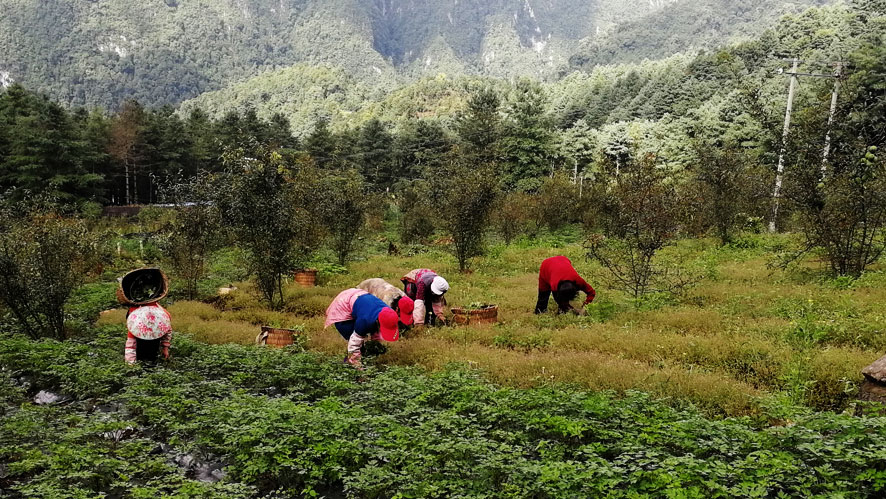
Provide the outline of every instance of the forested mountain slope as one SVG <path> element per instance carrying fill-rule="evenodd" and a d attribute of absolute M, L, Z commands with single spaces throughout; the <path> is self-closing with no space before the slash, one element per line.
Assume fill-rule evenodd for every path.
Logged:
<path fill-rule="evenodd" d="M 124 99 L 136 99 L 146 105 L 175 104 L 210 90 L 216 90 L 263 73 L 300 64 L 338 67 L 371 88 L 390 89 L 420 77 L 440 74 L 551 78 L 566 72 L 571 57 L 574 65 L 670 55 L 674 51 L 717 43 L 726 35 L 761 30 L 785 10 L 822 1 L 806 0 L 789 3 L 778 0 L 465 0 L 450 2 L 427 0 L 158 0 L 137 3 L 124 0 L 5 0 L 0 18 L 0 87 L 16 81 L 69 105 L 85 105 L 117 108 Z M 584 51 L 572 58 L 583 39 Z"/>
<path fill-rule="evenodd" d="M 357 1 L 345 0 L 306 2 L 298 0 L 209 0 L 197 2 L 173 0 L 143 2 L 68 0 L 45 2 L 33 0 L 7 0 L 0 22 L 0 71 L 8 72 L 13 79 L 68 103 L 117 107 L 124 99 L 133 98 L 150 105 L 172 103 L 253 75 L 265 69 L 284 67 L 300 62 L 320 63 L 332 61 L 357 73 L 384 79 L 387 84 L 396 81 L 394 71 L 372 47 L 372 29 L 364 8 Z"/>
<path fill-rule="evenodd" d="M 831 3 L 826 0 L 798 1 L 768 0 L 697 0 L 676 2 L 671 8 L 616 25 L 606 36 L 583 39 L 582 46 L 573 56 L 570 62 L 573 67 L 591 68 L 595 65 L 619 62 L 638 62 L 644 59 L 656 59 L 686 51 L 722 46 L 731 42 L 756 36 L 782 15 L 801 12 L 810 6 Z"/>
<path fill-rule="evenodd" d="M 699 54 L 681 53 L 661 59 L 632 63 L 598 65 L 587 70 L 577 69 L 558 79 L 544 84 L 549 116 L 558 127 L 568 128 L 579 120 L 594 128 L 614 123 L 684 116 L 715 101 L 717 105 L 740 106 L 735 94 L 759 94 L 761 99 L 774 105 L 772 113 L 782 119 L 786 80 L 777 71 L 786 66 L 785 57 L 796 56 L 810 60 L 836 60 L 853 51 L 858 41 L 853 11 L 846 4 L 808 9 L 800 13 L 783 16 L 763 33 L 751 39 Z M 348 76 L 345 71 L 332 67 L 298 66 L 267 73 L 187 101 L 182 106 L 184 116 L 197 107 L 218 119 L 229 111 L 253 108 L 261 118 L 268 119 L 279 111 L 289 117 L 296 135 L 304 136 L 318 119 L 328 119 L 334 126 L 348 128 L 373 118 L 396 124 L 416 118 L 430 118 L 448 121 L 463 107 L 472 88 L 490 85 L 506 96 L 510 88 L 506 79 L 477 76 L 451 76 L 447 74 L 421 78 L 396 89 L 378 88 Z M 821 86 L 828 87 L 829 81 L 806 82 L 797 95 L 797 100 Z"/>

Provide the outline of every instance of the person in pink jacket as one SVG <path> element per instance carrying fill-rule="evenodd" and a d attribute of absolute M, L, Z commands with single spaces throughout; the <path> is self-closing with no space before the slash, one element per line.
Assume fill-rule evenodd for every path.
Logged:
<path fill-rule="evenodd" d="M 331 303 L 326 311 L 325 327 L 334 326 L 344 339 L 348 341 L 346 363 L 358 368 L 362 367 L 362 356 L 361 349 L 367 338 L 374 340 L 395 341 L 399 338 L 399 318 L 397 313 L 380 299 L 361 289 L 352 288 L 342 291 Z"/>

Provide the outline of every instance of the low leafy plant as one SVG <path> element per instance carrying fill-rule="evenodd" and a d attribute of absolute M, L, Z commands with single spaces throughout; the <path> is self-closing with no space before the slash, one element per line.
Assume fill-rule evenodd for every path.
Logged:
<path fill-rule="evenodd" d="M 584 309 L 587 317 L 595 322 L 607 322 L 618 313 L 618 308 L 616 304 L 604 299 L 596 299 L 595 301 L 589 304 L 585 305 Z"/>
<path fill-rule="evenodd" d="M 493 337 L 492 342 L 493 346 L 504 349 L 526 351 L 543 350 L 551 345 L 551 333 L 543 330 L 526 336 L 518 336 L 506 328 L 503 332 Z"/>
<path fill-rule="evenodd" d="M 691 409 L 675 409 L 634 391 L 618 399 L 611 393 L 582 391 L 552 383 L 532 389 L 501 388 L 484 381 L 477 371 L 454 365 L 434 375 L 410 368 L 369 369 L 360 373 L 325 357 L 292 351 L 234 346 L 207 346 L 180 335 L 173 342 L 173 360 L 150 369 L 123 364 L 119 332 L 97 331 L 86 340 L 36 342 L 20 336 L 0 336 L 0 405 L 5 412 L 0 424 L 0 483 L 9 497 L 90 497 L 104 494 L 142 498 L 159 496 L 225 498 L 305 496 L 372 497 L 451 497 L 459 494 L 492 497 L 733 497 L 880 496 L 886 489 L 886 418 L 794 410 L 787 401 L 775 404 L 781 424 L 770 426 L 746 419 L 711 420 Z M 64 405 L 39 406 L 27 401 L 37 390 L 54 389 L 73 398 Z M 199 471 L 211 463 L 223 471 L 223 480 L 208 479 Z"/>

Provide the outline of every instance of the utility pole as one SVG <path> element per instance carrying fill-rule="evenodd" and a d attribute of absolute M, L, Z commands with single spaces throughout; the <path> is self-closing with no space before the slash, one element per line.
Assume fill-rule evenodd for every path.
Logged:
<path fill-rule="evenodd" d="M 578 159 L 574 157 L 574 166 L 573 179 L 573 183 L 574 185 L 578 183 Z"/>
<path fill-rule="evenodd" d="M 832 97 L 829 115 L 827 130 L 823 152 L 823 157 L 821 169 L 821 177 L 824 178 L 826 176 L 828 159 L 831 142 L 831 129 L 836 111 L 840 78 L 841 77 L 843 62 L 835 62 L 834 83 L 834 87 L 832 93 Z"/>
<path fill-rule="evenodd" d="M 779 154 L 776 175 L 775 184 L 773 192 L 773 207 L 772 214 L 769 225 L 769 232 L 776 232 L 776 221 L 780 205 L 781 188 L 783 182 L 784 162 L 784 158 L 790 127 L 790 123 L 799 62 L 798 58 L 793 58 L 789 88 L 784 124 L 782 142 Z"/>
<path fill-rule="evenodd" d="M 833 74 L 808 73 L 798 73 L 799 63 L 804 62 L 795 57 L 791 59 L 792 65 L 791 71 L 785 73 L 791 76 L 781 146 L 777 166 L 775 184 L 773 192 L 773 209 L 768 228 L 770 232 L 776 232 L 776 222 L 780 205 L 781 190 L 783 182 L 784 166 L 784 161 L 789 133 L 794 94 L 799 75 L 820 78 L 835 78 L 835 84 L 832 96 L 828 127 L 823 154 L 823 162 L 821 168 L 822 179 L 826 172 L 826 165 L 830 149 L 830 128 L 833 122 L 836 110 L 839 80 L 842 75 L 844 63 L 840 61 L 827 63 L 837 68 Z"/>

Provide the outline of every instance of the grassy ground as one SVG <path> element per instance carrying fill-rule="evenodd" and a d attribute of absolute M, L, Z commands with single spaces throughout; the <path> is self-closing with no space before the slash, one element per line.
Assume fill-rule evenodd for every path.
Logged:
<path fill-rule="evenodd" d="M 350 265 L 348 274 L 328 276 L 319 288 L 303 289 L 292 283 L 286 287 L 286 306 L 277 313 L 263 308 L 250 284 L 238 283 L 239 290 L 215 303 L 178 301 L 169 305 L 175 328 L 210 343 L 252 343 L 262 323 L 283 326 L 304 325 L 310 349 L 343 357 L 345 345 L 336 331 L 322 328 L 325 307 L 341 289 L 354 286 L 367 277 L 382 277 L 395 284 L 403 273 L 418 267 L 432 267 L 450 280 L 449 305 L 485 302 L 499 304 L 500 325 L 488 327 L 444 327 L 408 334 L 376 362 L 384 364 L 421 366 L 435 370 L 455 361 L 482 369 L 494 381 L 520 387 L 562 382 L 603 390 L 643 390 L 678 404 L 691 403 L 711 413 L 734 415 L 756 414 L 764 407 L 782 404 L 803 404 L 819 409 L 845 409 L 851 402 L 860 378 L 860 369 L 880 356 L 886 346 L 886 318 L 880 306 L 886 299 L 886 275 L 875 271 L 856 281 L 832 280 L 817 271 L 814 263 L 788 271 L 768 269 L 778 239 L 758 238 L 741 248 L 719 248 L 710 240 L 687 241 L 674 251 L 706 277 L 683 298 L 656 297 L 638 304 L 621 292 L 608 289 L 602 271 L 585 260 L 580 244 L 567 242 L 550 247 L 551 241 L 492 247 L 487 256 L 475 260 L 473 273 L 459 274 L 454 259 L 439 249 L 412 256 L 375 255 Z M 598 290 L 598 299 L 582 317 L 533 316 L 538 265 L 543 258 L 564 253 Z M 123 324 L 123 311 L 119 310 L 102 315 L 101 324 Z"/>

